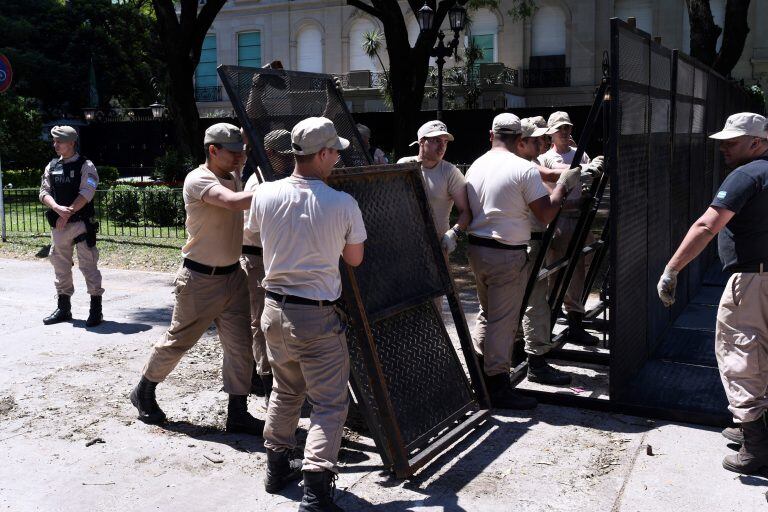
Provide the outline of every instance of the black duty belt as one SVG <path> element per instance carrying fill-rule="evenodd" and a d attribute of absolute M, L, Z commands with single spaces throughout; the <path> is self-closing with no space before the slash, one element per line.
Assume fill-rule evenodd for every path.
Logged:
<path fill-rule="evenodd" d="M 510 250 L 527 250 L 527 245 L 512 245 L 504 244 L 495 240 L 487 238 L 479 237 L 470 234 L 468 237 L 468 243 L 471 245 L 481 246 L 499 249 Z"/>
<path fill-rule="evenodd" d="M 736 265 L 728 269 L 728 272 L 735 273 L 757 273 L 768 272 L 768 263 L 755 263 L 757 264 Z"/>
<path fill-rule="evenodd" d="M 263 255 L 262 248 L 257 246 L 243 245 L 242 248 L 242 254 L 255 255 L 259 255 L 259 256 Z"/>
<path fill-rule="evenodd" d="M 543 238 L 544 233 L 542 232 L 531 232 L 530 240 L 536 240 L 540 241 L 544 239 Z"/>
<path fill-rule="evenodd" d="M 240 266 L 239 261 L 231 265 L 220 267 L 213 267 L 202 264 L 189 259 L 185 258 L 183 262 L 183 266 L 199 273 L 210 275 L 223 275 L 232 273 Z"/>
<path fill-rule="evenodd" d="M 334 301 L 322 300 L 314 300 L 292 295 L 285 295 L 270 291 L 266 291 L 264 295 L 276 301 L 294 304 L 321 306 L 332 306 L 340 303 L 340 299 L 332 300 Z"/>

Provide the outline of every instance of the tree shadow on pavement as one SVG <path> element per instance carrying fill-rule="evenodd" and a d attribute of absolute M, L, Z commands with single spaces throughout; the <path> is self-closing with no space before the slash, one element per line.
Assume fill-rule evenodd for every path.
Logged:
<path fill-rule="evenodd" d="M 173 308 L 172 306 L 160 306 L 162 307 L 150 308 L 143 308 L 136 310 L 127 313 L 126 318 L 133 320 L 147 322 L 153 325 L 170 325 L 172 316 Z"/>

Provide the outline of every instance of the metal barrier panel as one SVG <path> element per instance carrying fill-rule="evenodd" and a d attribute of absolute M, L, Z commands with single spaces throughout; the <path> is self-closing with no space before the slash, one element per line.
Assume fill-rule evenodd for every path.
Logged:
<path fill-rule="evenodd" d="M 401 477 L 408 476 L 487 415 L 488 401 L 469 333 L 435 228 L 418 164 L 372 166 L 344 102 L 329 75 L 225 66 L 218 71 L 251 144 L 250 158 L 259 165 L 263 179 L 271 180 L 281 176 L 280 161 L 263 142 L 273 130 L 291 130 L 297 122 L 312 115 L 331 117 L 340 135 L 352 141 L 349 149 L 342 151 L 340 161 L 327 184 L 353 195 L 361 209 L 368 236 L 364 261 L 357 269 L 342 264 L 343 297 L 350 320 L 348 336 L 353 391 L 385 464 Z M 471 380 L 466 373 L 433 301 L 446 295 Z"/>

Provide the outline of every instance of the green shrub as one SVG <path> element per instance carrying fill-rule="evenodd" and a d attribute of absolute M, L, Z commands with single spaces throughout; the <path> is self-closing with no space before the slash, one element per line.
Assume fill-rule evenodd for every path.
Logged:
<path fill-rule="evenodd" d="M 117 167 L 105 166 L 98 166 L 97 170 L 99 177 L 99 188 L 109 188 L 113 186 L 119 177 L 119 173 Z"/>
<path fill-rule="evenodd" d="M 157 180 L 160 180 L 167 183 L 181 181 L 191 169 L 196 166 L 194 159 L 190 156 L 185 157 L 174 149 L 169 149 L 164 156 L 156 158 L 154 163 L 155 167 L 152 177 Z"/>
<path fill-rule="evenodd" d="M 140 198 L 141 192 L 137 188 L 127 185 L 117 185 L 105 193 L 106 197 L 105 211 L 108 218 L 115 223 L 134 225 L 139 223 L 141 209 Z"/>
<path fill-rule="evenodd" d="M 142 210 L 144 219 L 147 223 L 159 226 L 172 226 L 183 225 L 185 221 L 185 212 L 182 195 L 179 191 L 163 186 L 151 186 L 143 189 L 142 193 Z"/>
<path fill-rule="evenodd" d="M 43 168 L 37 169 L 31 169 L 9 170 L 2 170 L 2 179 L 3 187 L 19 189 L 20 188 L 40 188 L 43 170 Z"/>

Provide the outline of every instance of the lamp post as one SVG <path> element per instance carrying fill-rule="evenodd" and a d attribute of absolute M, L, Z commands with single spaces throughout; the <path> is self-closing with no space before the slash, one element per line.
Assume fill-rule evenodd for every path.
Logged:
<path fill-rule="evenodd" d="M 97 109 L 95 108 L 90 107 L 88 108 L 83 108 L 83 110 L 84 116 L 87 121 L 91 121 L 94 120 Z"/>
<path fill-rule="evenodd" d="M 159 119 L 163 117 L 165 111 L 165 107 L 162 103 L 157 102 L 150 105 L 151 110 L 153 118 L 155 119 Z"/>
<path fill-rule="evenodd" d="M 455 54 L 459 43 L 459 34 L 463 30 L 466 19 L 466 11 L 461 4 L 466 2 L 460 2 L 450 8 L 448 12 L 450 27 L 454 34 L 453 39 L 446 45 L 444 42 L 445 33 L 441 30 L 437 31 L 438 43 L 430 52 L 430 57 L 435 57 L 438 70 L 437 103 L 437 110 L 436 115 L 438 120 L 442 120 L 443 100 L 443 67 L 445 63 L 445 58 Z M 429 7 L 426 0 L 424 6 L 419 10 L 417 15 L 421 33 L 431 30 L 434 20 L 434 10 Z"/>

